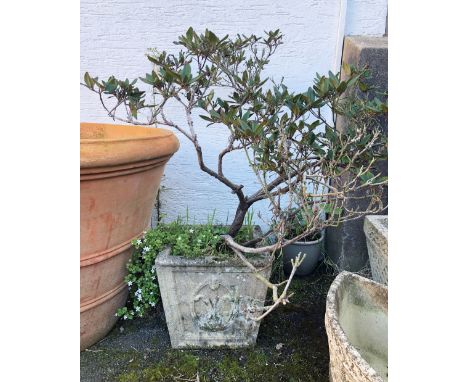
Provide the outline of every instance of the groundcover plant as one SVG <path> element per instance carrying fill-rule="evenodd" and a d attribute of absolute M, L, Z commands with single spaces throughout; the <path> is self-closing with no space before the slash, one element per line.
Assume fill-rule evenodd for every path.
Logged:
<path fill-rule="evenodd" d="M 329 72 L 327 76 L 317 74 L 312 83 L 301 92 L 290 91 L 284 82 L 265 77 L 264 70 L 282 42 L 283 36 L 279 30 L 267 32 L 262 36 L 244 35 L 218 37 L 210 30 L 198 34 L 191 28 L 174 43 L 182 49 L 176 54 L 151 49 L 146 56 L 153 66 L 153 70 L 142 78 L 120 80 L 112 76 L 104 81 L 85 72 L 83 85 L 96 93 L 109 116 L 116 120 L 138 125 L 164 126 L 176 129 L 193 144 L 201 171 L 216 179 L 238 199 L 237 210 L 227 232 L 221 235 L 222 240 L 272 291 L 273 303 L 257 316 L 261 319 L 280 304 L 288 303 L 288 288 L 302 257 L 295 258 L 289 279 L 279 284 L 274 284 L 260 275 L 245 255 L 276 251 L 287 245 L 324 229 L 361 216 L 383 210 L 382 193 L 387 181 L 377 170 L 378 161 L 386 158 L 387 148 L 386 138 L 379 128 L 379 117 L 387 112 L 386 102 L 378 98 L 368 98 L 370 87 L 365 83 L 370 74 L 366 68 L 356 68 L 343 64 L 344 75 Z M 257 202 L 266 198 L 269 202 L 272 218 L 271 228 L 264 236 L 273 234 L 276 239 L 273 243 L 267 243 L 260 238 L 242 241 L 245 237 L 239 234 L 248 211 Z M 258 190 L 249 195 L 245 194 L 243 184 L 235 182 L 223 172 L 223 163 L 230 153 L 243 150 L 259 185 Z M 216 167 L 209 167 L 204 160 L 204 151 L 198 138 L 200 124 L 193 121 L 198 117 L 209 126 L 227 129 L 228 135 L 226 145 L 219 154 Z M 175 123 L 167 111 L 169 107 L 180 107 L 186 118 L 185 124 Z M 287 234 L 287 223 L 300 213 L 303 228 L 291 235 Z M 349 209 L 349 199 L 362 199 L 362 208 Z M 340 116 L 347 120 L 344 129 L 337 129 L 337 120 Z M 142 90 L 136 85 L 142 81 L 150 90 Z"/>
<path fill-rule="evenodd" d="M 155 259 L 158 253 L 168 246 L 171 246 L 171 255 L 192 258 L 212 256 L 221 260 L 233 255 L 223 238 L 229 227 L 215 224 L 215 212 L 209 216 L 207 222 L 203 224 L 197 224 L 189 219 L 188 211 L 185 218 L 180 217 L 175 221 L 168 223 L 159 222 L 157 228 L 144 233 L 144 236 L 133 241 L 134 252 L 130 261 L 127 266 L 128 274 L 125 279 L 128 285 L 130 293 L 127 306 L 119 309 L 116 314 L 126 320 L 144 316 L 150 308 L 155 307 L 159 297 L 159 289 L 156 279 Z M 237 236 L 245 241 L 253 238 L 254 226 L 252 222 L 252 213 L 248 213 L 245 222 Z"/>

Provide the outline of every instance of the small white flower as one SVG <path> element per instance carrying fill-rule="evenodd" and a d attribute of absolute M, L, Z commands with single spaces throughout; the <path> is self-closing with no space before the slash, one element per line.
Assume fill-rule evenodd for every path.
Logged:
<path fill-rule="evenodd" d="M 143 248 L 143 252 L 148 252 L 150 249 L 150 247 L 146 246 Z"/>
<path fill-rule="evenodd" d="M 154 302 L 150 302 L 150 304 L 153 308 L 155 305 L 155 303 Z"/>
<path fill-rule="evenodd" d="M 155 280 L 156 277 L 154 276 L 152 276 L 152 280 Z"/>
<path fill-rule="evenodd" d="M 135 310 L 138 312 L 140 311 L 140 307 L 138 306 L 134 308 L 136 309 Z"/>
<path fill-rule="evenodd" d="M 143 231 L 143 235 L 146 235 L 147 233 L 147 231 Z"/>
<path fill-rule="evenodd" d="M 180 235 L 177 239 L 177 240 L 181 240 L 181 239 Z"/>
<path fill-rule="evenodd" d="M 201 243 L 201 239 L 198 239 L 198 243 Z"/>
<path fill-rule="evenodd" d="M 124 320 L 127 320 L 127 315 L 124 315 L 123 319 L 124 317 Z"/>
<path fill-rule="evenodd" d="M 138 301 L 142 301 L 142 296 L 140 295 L 137 296 Z"/>
<path fill-rule="evenodd" d="M 190 233 L 194 233 L 194 230 L 192 229 L 189 230 Z"/>
<path fill-rule="evenodd" d="M 139 240 L 136 240 L 136 244 L 139 245 L 142 243 L 141 239 L 137 239 Z"/>
<path fill-rule="evenodd" d="M 134 283 L 132 281 L 128 281 L 128 286 L 130 286 Z"/>
<path fill-rule="evenodd" d="M 135 293 L 136 296 L 141 295 L 141 289 L 139 288 Z"/>

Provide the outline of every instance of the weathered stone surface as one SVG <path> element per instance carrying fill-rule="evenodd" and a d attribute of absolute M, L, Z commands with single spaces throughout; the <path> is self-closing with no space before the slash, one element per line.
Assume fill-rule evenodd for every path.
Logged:
<path fill-rule="evenodd" d="M 171 342 L 172 348 L 182 348 L 187 347 L 204 348 L 224 346 L 231 348 L 254 345 L 256 341 L 260 323 L 251 319 L 263 307 L 266 296 L 267 287 L 256 278 L 249 269 L 236 258 L 221 260 L 213 258 L 198 258 L 192 259 L 174 256 L 170 255 L 170 247 L 157 256 L 155 263 L 160 290 Z M 264 277 L 270 278 L 273 257 L 266 254 L 251 260 L 251 263 L 259 269 Z"/>
<path fill-rule="evenodd" d="M 327 296 L 325 320 L 325 325 L 328 337 L 330 358 L 330 382 L 383 382 L 388 380 L 388 291 L 386 286 L 352 273 L 346 271 L 339 274 L 331 286 Z"/>
<path fill-rule="evenodd" d="M 344 223 L 337 227 L 332 227 L 327 229 L 326 243 L 326 251 L 329 256 L 338 266 L 341 270 L 358 271 L 367 266 L 369 257 L 367 251 L 366 240 L 363 229 L 363 223 L 364 219 L 361 218 Z M 368 81 L 370 85 L 376 86 L 382 91 L 386 91 L 388 87 L 388 37 L 346 36 L 344 44 L 342 62 L 359 66 L 368 65 L 372 73 L 372 79 Z M 357 209 L 361 209 L 365 208 L 365 200 L 356 199 L 348 202 L 347 208 Z M 388 172 L 387 165 L 387 161 L 383 161 L 377 166 L 383 176 L 387 176 Z M 383 131 L 386 135 L 388 131 L 388 119 L 383 117 L 380 121 Z M 346 125 L 346 120 L 338 118 L 337 123 L 337 128 L 342 131 Z M 387 190 L 383 199 L 385 206 L 388 200 Z M 369 98 L 373 98 L 376 94 L 371 93 Z M 389 213 L 387 208 L 383 213 Z"/>
<path fill-rule="evenodd" d="M 375 215 L 373 216 L 366 216 L 364 222 L 364 230 L 366 238 L 372 275 L 373 280 L 386 285 L 388 284 L 388 215 Z"/>

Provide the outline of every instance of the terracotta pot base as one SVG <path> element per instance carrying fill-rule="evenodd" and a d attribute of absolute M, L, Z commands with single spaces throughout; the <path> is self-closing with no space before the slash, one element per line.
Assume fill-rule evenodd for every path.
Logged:
<path fill-rule="evenodd" d="M 115 315 L 116 310 L 125 305 L 128 295 L 128 289 L 127 284 L 123 283 L 114 290 L 111 290 L 107 295 L 103 296 L 99 299 L 94 300 L 87 304 L 80 306 L 80 351 L 84 350 L 104 337 L 114 326 L 118 319 Z"/>

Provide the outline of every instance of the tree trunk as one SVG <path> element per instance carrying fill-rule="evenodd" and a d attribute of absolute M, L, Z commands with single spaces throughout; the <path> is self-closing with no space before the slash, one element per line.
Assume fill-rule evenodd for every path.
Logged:
<path fill-rule="evenodd" d="M 235 216 L 229 228 L 228 234 L 232 237 L 234 238 L 242 227 L 244 220 L 245 216 L 249 210 L 250 204 L 241 202 L 238 206 L 236 212 Z"/>

